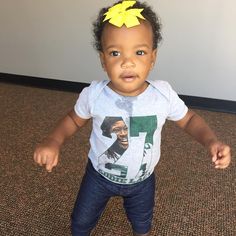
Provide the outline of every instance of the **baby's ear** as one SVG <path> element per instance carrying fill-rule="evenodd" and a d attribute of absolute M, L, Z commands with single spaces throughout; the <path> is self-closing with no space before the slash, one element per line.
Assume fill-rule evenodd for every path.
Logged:
<path fill-rule="evenodd" d="M 157 49 L 154 49 L 152 52 L 152 59 L 151 68 L 152 70 L 156 61 L 157 55 Z"/>
<path fill-rule="evenodd" d="M 155 63 L 157 56 L 157 49 L 154 49 L 152 52 L 152 61 Z"/>
<path fill-rule="evenodd" d="M 103 52 L 99 52 L 100 61 L 102 66 L 103 70 L 106 71 L 105 65 L 105 61 L 104 54 Z"/>

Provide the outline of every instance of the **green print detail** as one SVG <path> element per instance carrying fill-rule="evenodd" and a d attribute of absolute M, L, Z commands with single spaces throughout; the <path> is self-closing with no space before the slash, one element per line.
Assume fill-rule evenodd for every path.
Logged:
<path fill-rule="evenodd" d="M 117 182 L 115 183 L 125 184 L 127 183 L 127 179 L 121 178 L 109 173 L 102 171 L 104 170 L 98 169 L 98 172 L 105 177 L 111 180 L 112 181 Z"/>
<path fill-rule="evenodd" d="M 146 164 L 142 164 L 140 168 L 141 172 L 142 170 L 144 174 L 145 173 L 147 168 L 147 164 L 145 163 Z"/>
<path fill-rule="evenodd" d="M 133 137 L 138 137 L 140 132 L 145 132 L 147 133 L 145 141 L 145 143 L 151 143 L 153 146 L 153 137 L 154 133 L 157 128 L 157 117 L 155 116 L 146 116 L 144 117 L 130 117 L 130 136 Z"/>
<path fill-rule="evenodd" d="M 105 166 L 106 169 L 113 170 L 111 169 L 116 170 L 118 170 L 120 173 L 120 175 L 114 175 L 122 178 L 125 178 L 127 174 L 127 169 L 129 169 L 125 166 L 115 164 L 111 163 L 106 163 Z"/>

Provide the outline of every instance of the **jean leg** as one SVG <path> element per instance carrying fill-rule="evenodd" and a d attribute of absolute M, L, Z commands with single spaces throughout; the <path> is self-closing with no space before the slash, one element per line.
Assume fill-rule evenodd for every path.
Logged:
<path fill-rule="evenodd" d="M 152 222 L 153 214 L 154 203 L 155 193 L 155 177 L 153 173 L 149 178 L 143 181 L 138 187 L 134 189 L 132 193 L 128 195 L 123 197 L 124 199 L 124 206 L 128 218 L 131 223 L 134 232 L 138 235 L 145 235 L 150 231 Z"/>
<path fill-rule="evenodd" d="M 87 168 L 85 175 L 83 178 L 77 198 L 72 214 L 72 219 L 71 228 L 73 236 L 88 236 L 92 230 L 96 225 L 98 220 L 102 213 L 110 197 L 106 190 L 96 179 L 97 176 L 93 176 L 92 167 Z"/>

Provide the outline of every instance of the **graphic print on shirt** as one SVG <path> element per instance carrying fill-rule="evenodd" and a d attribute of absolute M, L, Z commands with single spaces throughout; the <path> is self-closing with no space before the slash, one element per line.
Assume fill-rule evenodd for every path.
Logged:
<path fill-rule="evenodd" d="M 108 148 L 104 154 L 108 157 L 107 158 L 114 162 L 116 162 L 122 155 L 126 150 L 128 147 L 128 128 L 125 123 L 122 117 L 106 117 L 103 122 L 101 126 L 103 136 L 110 138 L 112 138 L 111 134 L 115 134 L 117 137 L 116 141 L 114 142 L 112 146 Z"/>
<path fill-rule="evenodd" d="M 152 157 L 153 135 L 157 128 L 157 118 L 154 114 L 153 116 L 145 116 L 129 117 L 129 124 L 126 124 L 122 117 L 105 117 L 105 118 L 101 126 L 102 134 L 104 137 L 115 140 L 111 146 L 101 155 L 99 156 L 98 165 L 98 171 L 104 176 L 114 182 L 128 184 L 139 182 L 145 179 L 151 174 L 149 170 L 149 166 L 151 165 Z M 134 165 L 131 165 L 128 169 L 128 164 L 126 165 L 129 161 L 134 161 Z M 126 160 L 131 158 L 132 156 L 133 160 Z M 130 177 L 130 171 L 132 172 Z"/>

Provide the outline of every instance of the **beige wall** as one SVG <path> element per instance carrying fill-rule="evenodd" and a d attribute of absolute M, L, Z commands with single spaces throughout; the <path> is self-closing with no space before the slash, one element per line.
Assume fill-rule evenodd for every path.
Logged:
<path fill-rule="evenodd" d="M 70 0 L 0 0 L 0 72 L 12 73 L 81 82 L 90 82 L 95 79 L 101 79 L 105 76 L 101 68 L 97 55 L 92 46 L 91 22 L 95 17 L 99 8 L 108 4 L 107 0 L 92 1 Z M 159 50 L 158 62 L 150 77 L 169 81 L 180 94 L 230 100 L 236 101 L 236 29 L 235 25 L 236 19 L 236 0 L 149 0 L 148 2 L 157 10 L 162 19 L 164 40 Z"/>
<path fill-rule="evenodd" d="M 236 5 L 236 0 L 200 0 L 196 1 L 192 0 L 160 0 L 157 6 L 162 17 L 163 25 L 164 40 L 159 55 L 159 67 L 157 70 L 159 77 L 167 78 L 171 83 L 181 94 L 198 96 L 223 99 L 236 101 Z"/>

